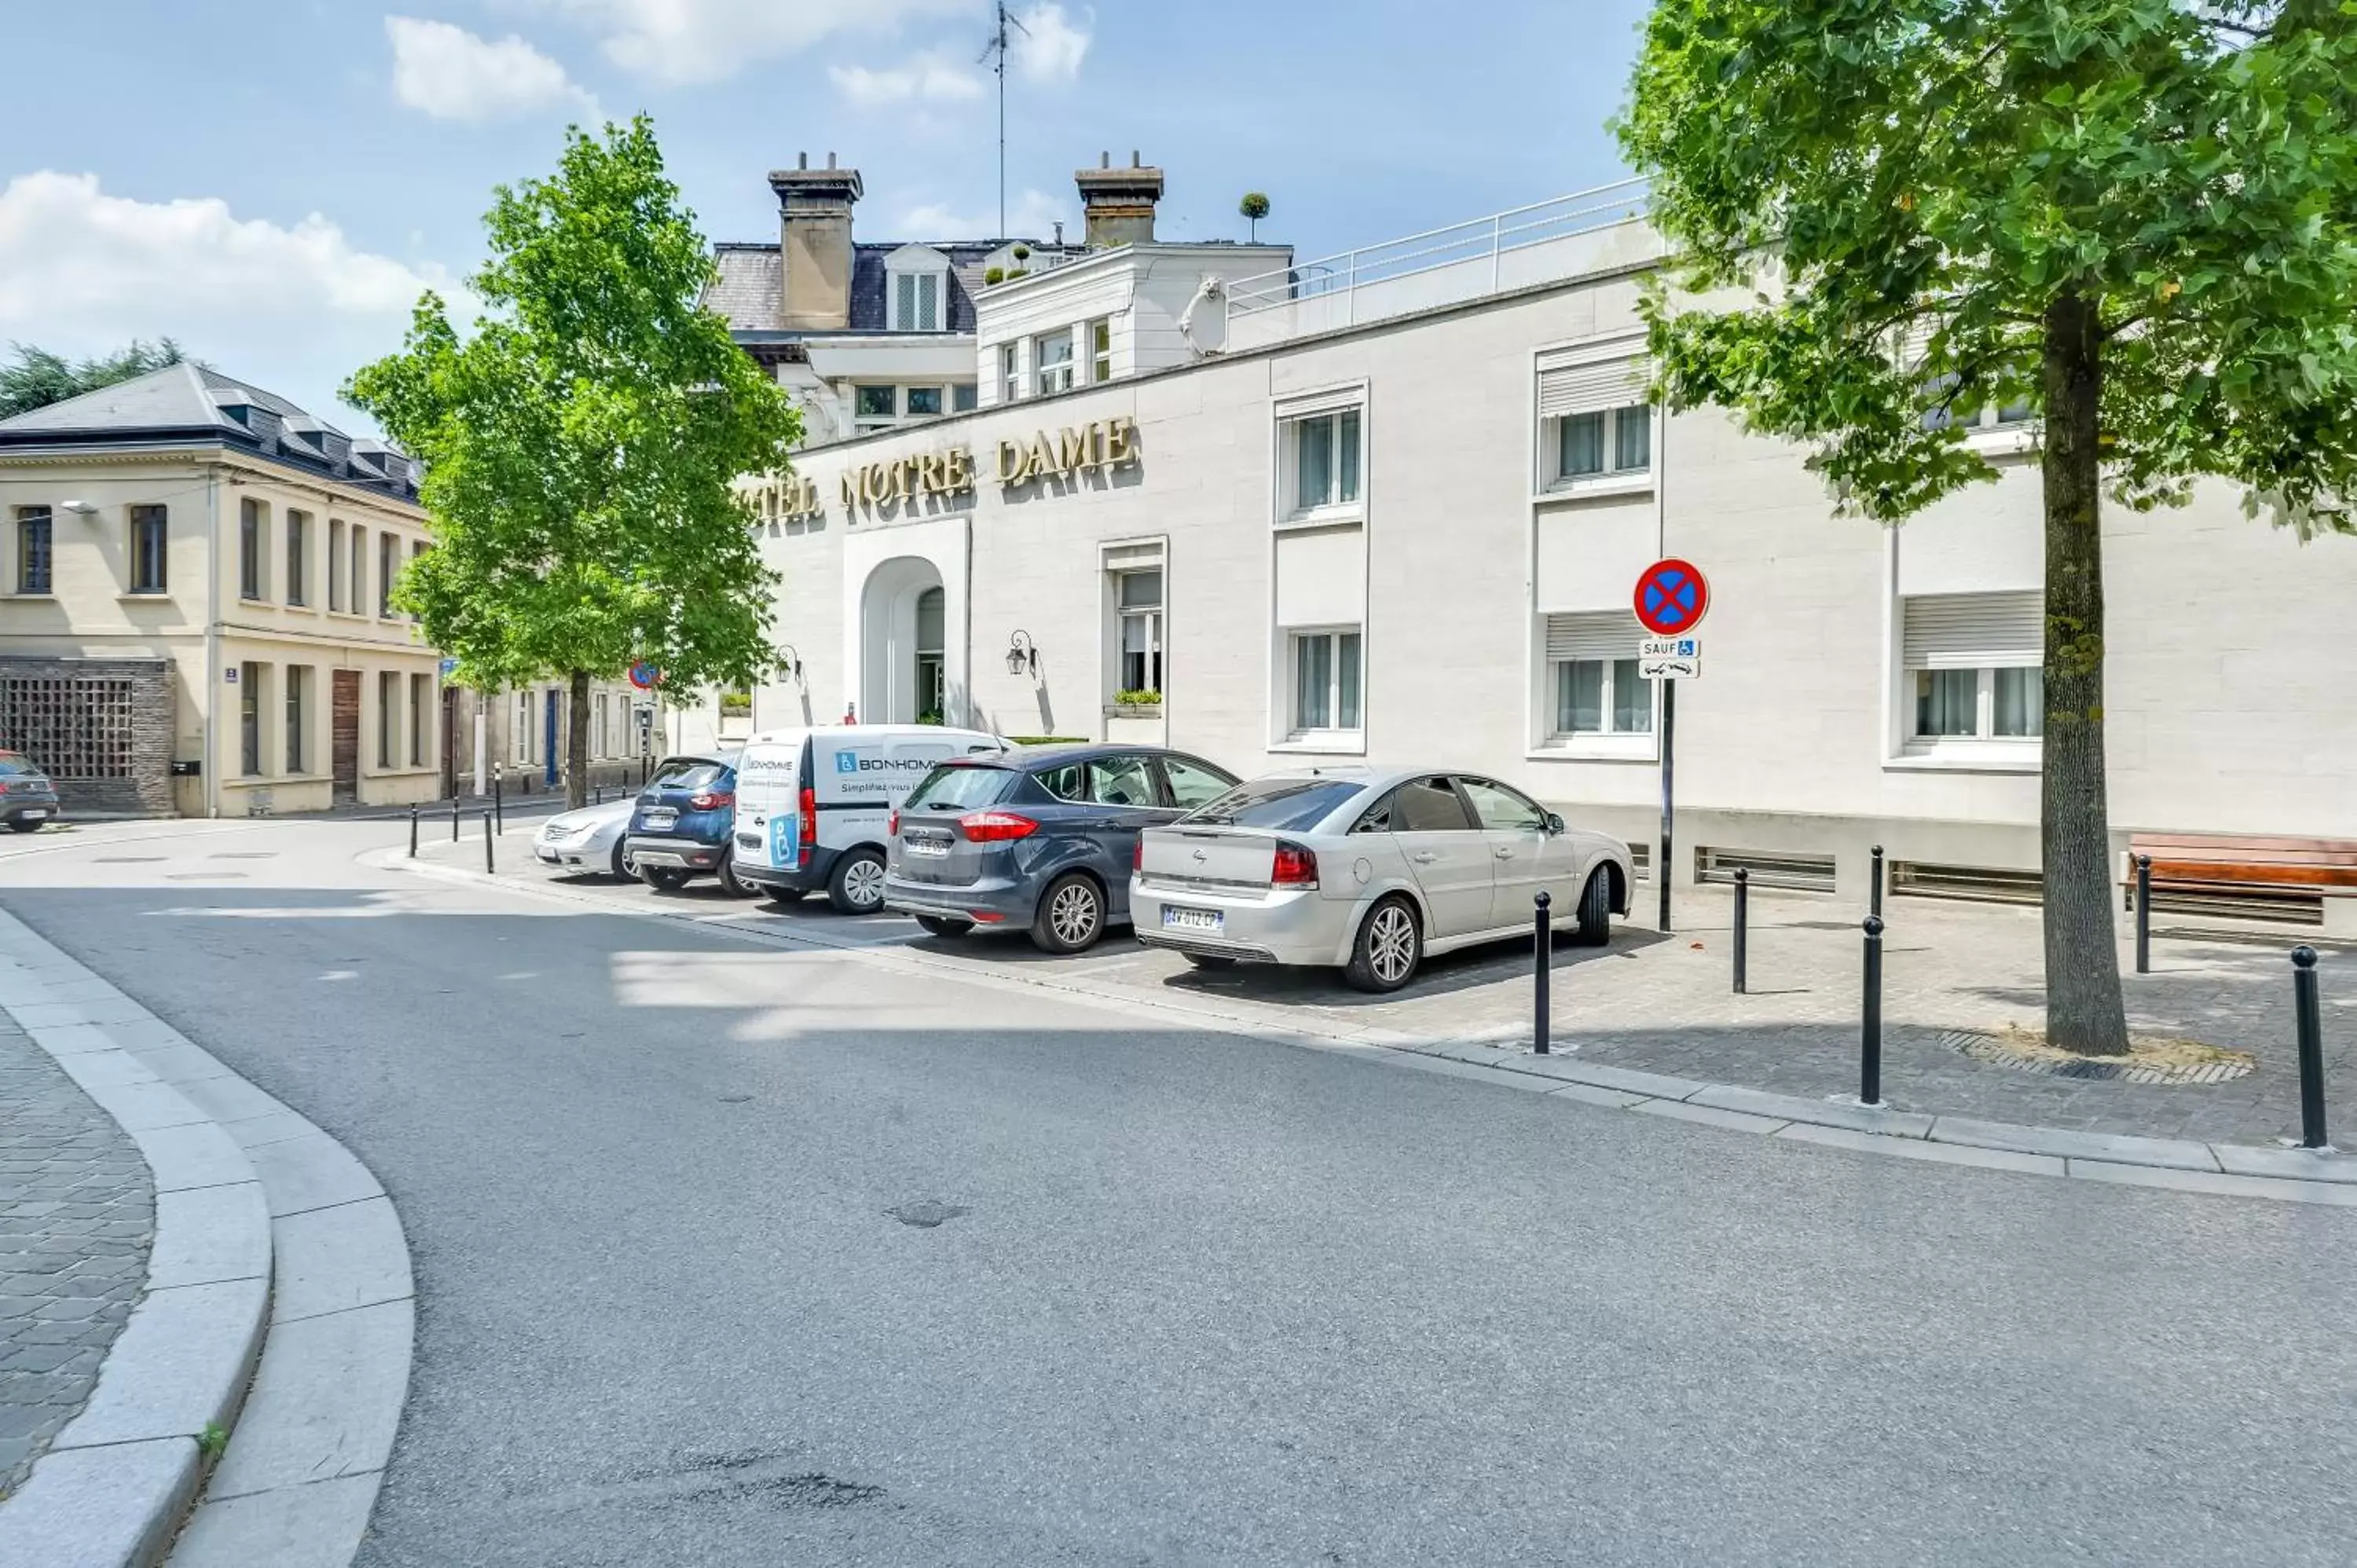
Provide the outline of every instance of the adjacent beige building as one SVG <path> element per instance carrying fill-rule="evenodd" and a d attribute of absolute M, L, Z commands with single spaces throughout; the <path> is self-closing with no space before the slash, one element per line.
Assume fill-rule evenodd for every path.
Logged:
<path fill-rule="evenodd" d="M 542 690 L 479 698 L 442 681 L 439 657 L 390 599 L 401 569 L 432 545 L 412 460 L 377 441 L 355 440 L 283 399 L 202 367 L 185 363 L 0 423 L 0 746 L 25 750 L 59 779 L 68 811 L 243 816 L 427 801 L 474 789 L 478 768 L 506 767 L 517 785 L 553 784 L 565 735 L 563 707 Z M 620 686 L 600 685 L 592 712 L 600 779 L 619 780 L 640 752 Z"/>

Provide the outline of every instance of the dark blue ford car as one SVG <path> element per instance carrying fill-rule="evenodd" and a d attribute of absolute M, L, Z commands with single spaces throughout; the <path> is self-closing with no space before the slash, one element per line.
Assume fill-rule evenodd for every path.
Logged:
<path fill-rule="evenodd" d="M 1025 747 L 942 763 L 921 780 L 896 813 L 888 830 L 885 906 L 914 917 L 934 936 L 962 936 L 980 927 L 1028 930 L 1036 945 L 1051 953 L 1075 952 L 1094 944 L 1108 927 L 1127 924 L 1129 879 L 1139 832 L 1215 798 L 1237 782 L 1230 773 L 1199 758 L 1157 747 L 1101 744 Z"/>
<path fill-rule="evenodd" d="M 739 750 L 704 756 L 686 755 L 666 758 L 639 795 L 627 832 L 625 854 L 647 886 L 661 891 L 676 890 L 696 875 L 716 875 L 726 891 L 743 896 L 752 893 L 734 874 L 731 847 Z"/>

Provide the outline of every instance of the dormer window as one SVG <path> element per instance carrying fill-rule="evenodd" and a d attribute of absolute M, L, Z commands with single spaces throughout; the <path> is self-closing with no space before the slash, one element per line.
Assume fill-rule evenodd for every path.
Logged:
<path fill-rule="evenodd" d="M 948 331 L 948 257 L 925 245 L 908 245 L 891 253 L 886 260 L 888 330 L 930 333 Z"/>

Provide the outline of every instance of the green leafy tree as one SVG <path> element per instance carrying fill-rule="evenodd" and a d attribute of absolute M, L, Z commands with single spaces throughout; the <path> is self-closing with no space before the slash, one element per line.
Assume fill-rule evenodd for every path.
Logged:
<path fill-rule="evenodd" d="M 1964 442 L 1964 413 L 2024 401 L 2038 410 L 2046 545 L 2042 836 L 2048 1037 L 2091 1055 L 2128 1049 L 2115 936 L 2104 757 L 2104 619 L 2099 510 L 2104 491 L 2133 509 L 2182 503 L 2201 475 L 2237 482 L 2257 511 L 2300 532 L 2349 531 L 2341 499 L 2357 491 L 2357 8 L 2338 0 L 2188 4 L 2183 0 L 1662 0 L 1651 16 L 1620 137 L 1634 166 L 1653 177 L 1654 220 L 1677 252 L 1672 280 L 1699 302 L 1654 294 L 1648 310 L 1665 403 L 1733 408 L 1753 430 L 1805 443 L 1842 507 L 1891 523 L 1994 472 Z"/>
<path fill-rule="evenodd" d="M 555 176 L 500 188 L 486 222 L 491 258 L 469 282 L 489 310 L 463 340 L 433 294 L 420 300 L 403 351 L 358 371 L 344 394 L 425 464 L 420 499 L 436 521 L 436 547 L 406 567 L 396 598 L 419 617 L 427 639 L 457 659 L 459 679 L 490 691 L 558 673 L 569 682 L 568 800 L 587 802 L 590 683 L 645 659 L 660 666 L 670 691 L 755 684 L 774 662 L 768 634 L 776 574 L 764 567 L 733 479 L 780 466 L 800 428 L 783 392 L 733 344 L 724 321 L 698 305 L 710 274 L 707 248 L 666 177 L 651 123 L 643 117 L 595 136 L 572 129 Z"/>
<path fill-rule="evenodd" d="M 1270 199 L 1261 191 L 1250 191 L 1240 199 L 1239 213 L 1249 220 L 1251 239 L 1256 242 L 1257 233 L 1257 222 L 1267 216 L 1271 209 Z"/>
<path fill-rule="evenodd" d="M 179 345 L 167 336 L 152 344 L 137 339 L 111 355 L 74 362 L 48 350 L 20 343 L 13 344 L 14 362 L 0 365 L 0 419 L 12 417 L 181 362 L 185 356 Z"/>

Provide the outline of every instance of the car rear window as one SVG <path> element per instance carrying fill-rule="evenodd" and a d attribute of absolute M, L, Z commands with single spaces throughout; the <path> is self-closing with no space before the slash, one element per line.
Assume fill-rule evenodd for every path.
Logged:
<path fill-rule="evenodd" d="M 651 787 L 679 789 L 701 789 L 718 780 L 726 770 L 721 764 L 706 760 L 683 759 L 666 763 L 659 768 L 651 781 Z"/>
<path fill-rule="evenodd" d="M 39 771 L 29 760 L 21 755 L 11 753 L 0 753 L 0 776 L 10 776 L 35 773 Z"/>
<path fill-rule="evenodd" d="M 905 811 L 965 811 L 994 804 L 1001 799 L 1017 776 L 1009 769 L 963 763 L 938 765 L 923 778 L 908 798 Z"/>
<path fill-rule="evenodd" d="M 1299 832 L 1308 830 L 1361 791 L 1363 785 L 1354 781 L 1317 779 L 1272 779 L 1245 781 L 1185 816 L 1180 822 Z"/>

